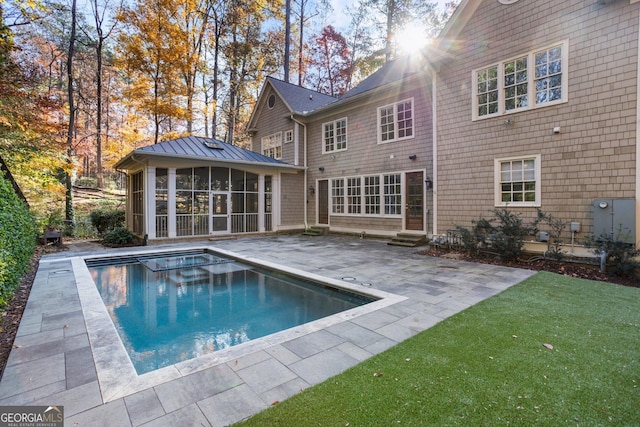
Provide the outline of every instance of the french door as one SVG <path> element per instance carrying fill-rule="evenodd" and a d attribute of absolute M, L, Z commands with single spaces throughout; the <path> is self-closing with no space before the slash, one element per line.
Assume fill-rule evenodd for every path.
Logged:
<path fill-rule="evenodd" d="M 420 231 L 424 230 L 424 185 L 423 172 L 410 172 L 406 174 L 406 194 L 405 217 L 405 230 Z"/>

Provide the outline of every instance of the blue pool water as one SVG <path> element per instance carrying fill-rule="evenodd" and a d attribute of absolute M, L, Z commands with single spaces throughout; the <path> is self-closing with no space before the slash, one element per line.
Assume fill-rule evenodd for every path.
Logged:
<path fill-rule="evenodd" d="M 170 254 L 113 260 L 87 260 L 87 265 L 136 370 L 140 374 L 242 343 L 362 305 L 372 302 L 374 298 L 288 276 L 281 273 L 263 269 L 207 252 Z"/>

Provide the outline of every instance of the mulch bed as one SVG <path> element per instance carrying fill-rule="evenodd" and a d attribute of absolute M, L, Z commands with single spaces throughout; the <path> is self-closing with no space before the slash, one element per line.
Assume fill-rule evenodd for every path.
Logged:
<path fill-rule="evenodd" d="M 475 256 L 453 250 L 449 250 L 440 248 L 430 248 L 420 251 L 419 253 L 426 256 L 434 256 L 466 261 L 506 266 L 533 270 L 538 271 L 546 271 L 577 278 L 614 283 L 625 286 L 636 287 L 640 287 L 640 280 L 636 278 L 615 275 L 609 272 L 601 272 L 599 265 L 587 264 L 583 262 L 569 262 L 557 261 L 550 259 L 542 259 L 538 256 L 531 254 L 529 259 L 524 259 L 511 262 L 503 262 L 493 255 L 486 254 L 482 254 Z"/>

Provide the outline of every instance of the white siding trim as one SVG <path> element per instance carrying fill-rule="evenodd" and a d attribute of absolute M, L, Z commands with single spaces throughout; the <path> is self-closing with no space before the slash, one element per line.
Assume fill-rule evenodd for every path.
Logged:
<path fill-rule="evenodd" d="M 176 214 L 176 168 L 168 168 L 167 174 L 168 186 L 167 208 L 168 220 L 168 237 L 173 238 L 177 237 Z"/>
<path fill-rule="evenodd" d="M 148 166 L 145 181 L 145 193 L 146 213 L 145 228 L 148 239 L 156 239 L 156 166 Z"/>

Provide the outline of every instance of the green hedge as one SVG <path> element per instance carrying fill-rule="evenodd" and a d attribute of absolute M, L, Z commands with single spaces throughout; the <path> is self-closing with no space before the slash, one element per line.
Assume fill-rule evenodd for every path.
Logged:
<path fill-rule="evenodd" d="M 35 223 L 27 205 L 16 195 L 11 184 L 0 173 L 0 308 L 4 307 L 10 299 L 18 285 L 21 276 L 27 269 L 34 252 L 37 239 Z"/>
<path fill-rule="evenodd" d="M 103 236 L 111 230 L 124 226 L 125 220 L 125 211 L 121 209 L 98 209 L 91 212 L 89 217 L 92 225 L 97 229 L 99 236 Z"/>

